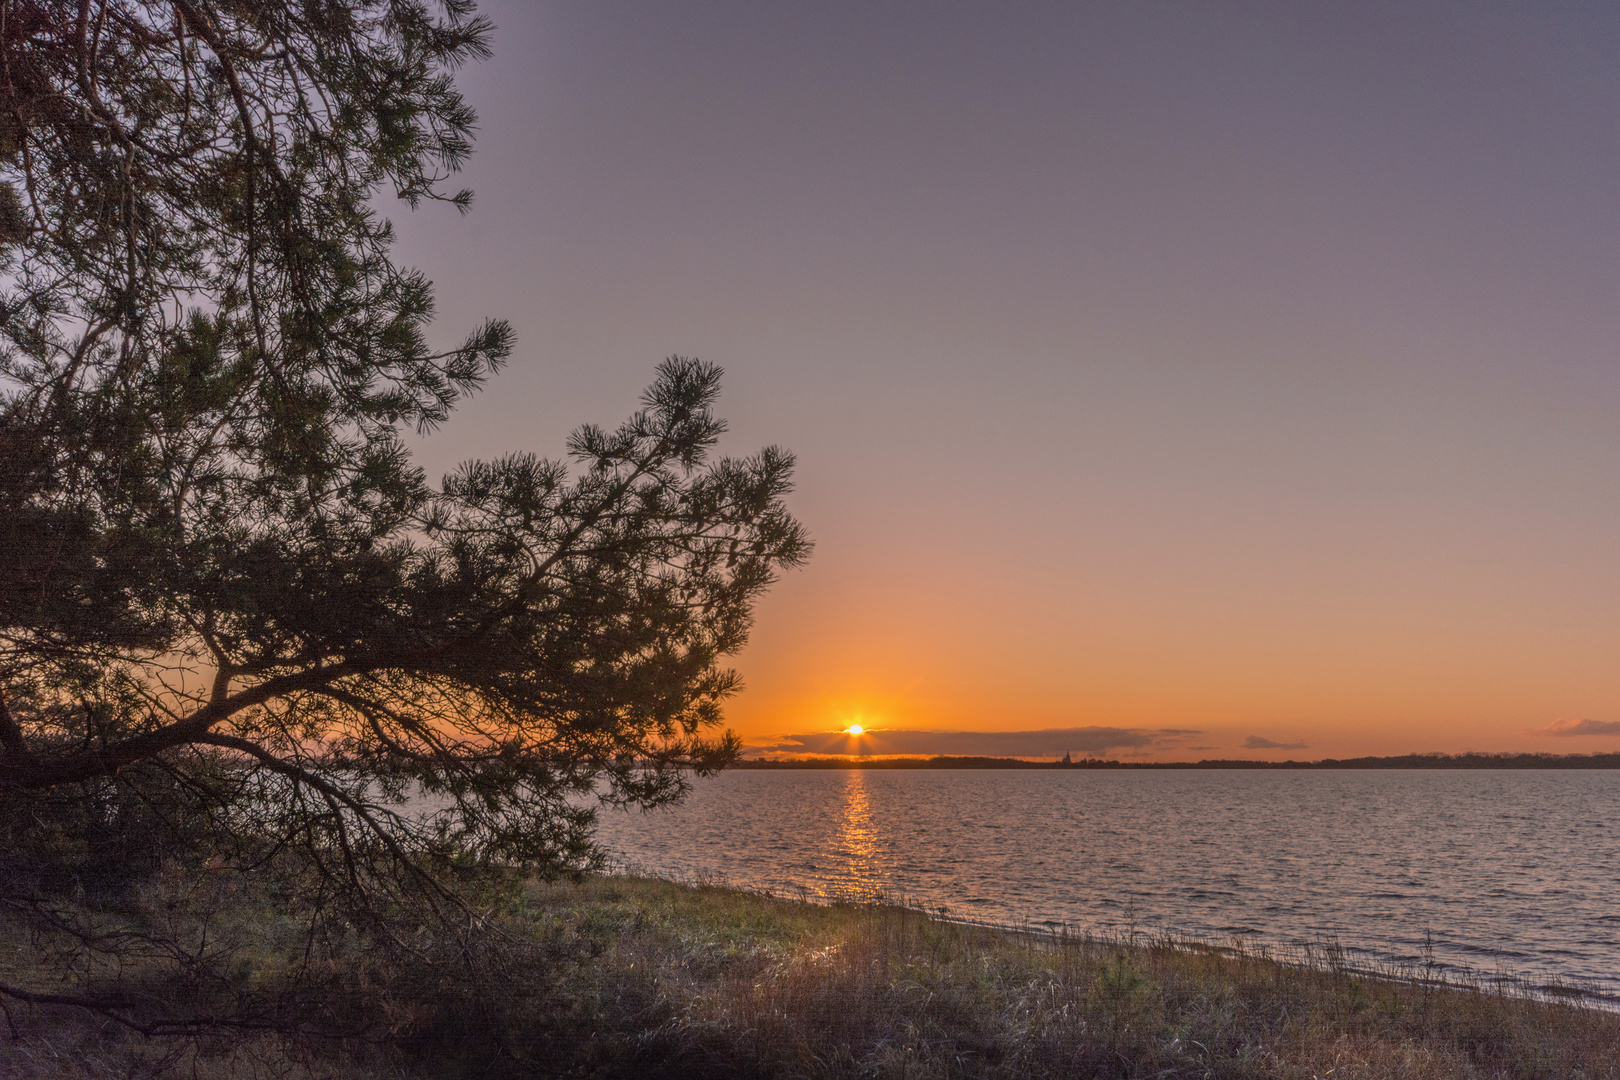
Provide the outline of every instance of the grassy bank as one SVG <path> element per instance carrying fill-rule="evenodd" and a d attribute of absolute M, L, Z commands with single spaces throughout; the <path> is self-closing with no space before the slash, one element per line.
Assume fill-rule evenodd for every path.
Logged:
<path fill-rule="evenodd" d="M 1104 1077 L 1620 1077 L 1620 1016 L 1574 1004 L 1533 1000 L 1506 992 L 1382 980 L 1353 974 L 1327 959 L 1305 968 L 1207 950 L 1014 935 L 944 922 L 896 907 L 806 905 L 727 889 L 621 877 L 597 877 L 574 883 L 534 883 L 489 916 L 492 928 L 405 961 L 356 958 L 356 971 L 330 1015 L 377 1021 L 365 1040 L 248 1034 L 188 1041 L 147 1040 L 66 1010 L 12 1008 L 17 1034 L 0 1049 L 0 1075 L 139 1075 L 162 1066 L 189 1076 L 459 1077 L 463 1076 Z"/>

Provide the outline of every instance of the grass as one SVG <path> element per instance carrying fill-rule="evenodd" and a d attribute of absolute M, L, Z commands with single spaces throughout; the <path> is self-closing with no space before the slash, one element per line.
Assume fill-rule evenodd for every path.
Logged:
<path fill-rule="evenodd" d="M 1136 943 L 1004 932 L 944 921 L 893 905 L 808 905 L 725 888 L 615 876 L 527 885 L 488 917 L 494 931 L 446 939 L 413 959 L 363 964 L 335 1015 L 366 1015 L 375 1022 L 370 1040 L 257 1035 L 172 1041 L 146 1040 L 68 1011 L 13 1008 L 18 1035 L 0 1047 L 0 1074 L 17 1077 L 104 1076 L 422 1077 L 1299 1077 L 1620 1077 L 1620 1015 L 1576 1003 L 1536 999 L 1510 989 L 1383 978 L 1347 970 L 1329 951 L 1305 966 L 1163 941 Z"/>

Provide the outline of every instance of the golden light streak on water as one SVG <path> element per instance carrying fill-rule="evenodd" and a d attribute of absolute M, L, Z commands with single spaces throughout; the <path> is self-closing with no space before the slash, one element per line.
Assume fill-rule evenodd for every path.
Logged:
<path fill-rule="evenodd" d="M 835 899 L 872 900 L 882 894 L 883 876 L 877 864 L 880 835 L 872 810 L 869 792 L 869 777 L 859 769 L 843 772 L 844 781 L 841 809 L 834 848 L 843 865 L 834 888 Z"/>

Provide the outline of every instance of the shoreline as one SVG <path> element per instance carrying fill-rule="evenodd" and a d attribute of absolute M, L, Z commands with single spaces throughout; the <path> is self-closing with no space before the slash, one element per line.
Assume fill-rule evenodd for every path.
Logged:
<path fill-rule="evenodd" d="M 1572 1003 L 1620 1015 L 1620 990 L 1582 984 L 1579 980 L 1540 979 L 1503 970 L 1491 972 L 1460 963 L 1430 960 L 1424 963 L 1381 958 L 1378 948 L 1327 941 L 1271 944 L 1234 936 L 1230 945 L 1171 930 L 1137 930 L 1122 934 L 1091 931 L 1058 921 L 1004 923 L 896 900 L 885 895 L 838 897 L 809 893 L 783 894 L 717 879 L 688 881 L 625 865 L 602 872 L 603 878 L 664 883 L 679 888 L 724 890 L 757 897 L 767 902 L 797 904 L 820 908 L 889 908 L 906 911 L 937 922 L 1055 945 L 1075 941 L 1091 947 L 1135 949 L 1152 947 L 1275 964 L 1307 972 L 1325 963 L 1353 977 L 1395 982 L 1415 987 L 1439 987 L 1483 993 L 1507 993 L 1549 1003 Z"/>

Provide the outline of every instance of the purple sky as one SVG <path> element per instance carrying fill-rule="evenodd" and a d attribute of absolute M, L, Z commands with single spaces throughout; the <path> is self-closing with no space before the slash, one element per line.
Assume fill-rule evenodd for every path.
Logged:
<path fill-rule="evenodd" d="M 575 4 L 491 3 L 497 57 L 460 77 L 482 119 L 471 214 L 398 212 L 403 256 L 436 279 L 447 339 L 489 314 L 512 319 L 520 344 L 510 370 L 421 449 L 429 471 L 519 448 L 557 454 L 570 427 L 625 415 L 663 355 L 695 354 L 726 366 L 732 451 L 780 442 L 800 454 L 799 510 L 819 550 L 764 602 L 729 722 L 755 745 L 848 725 L 945 731 L 1188 728 L 1222 753 L 1324 756 L 1424 749 L 1620 749 L 1620 440 L 1620 7 L 1592 4 Z"/>

